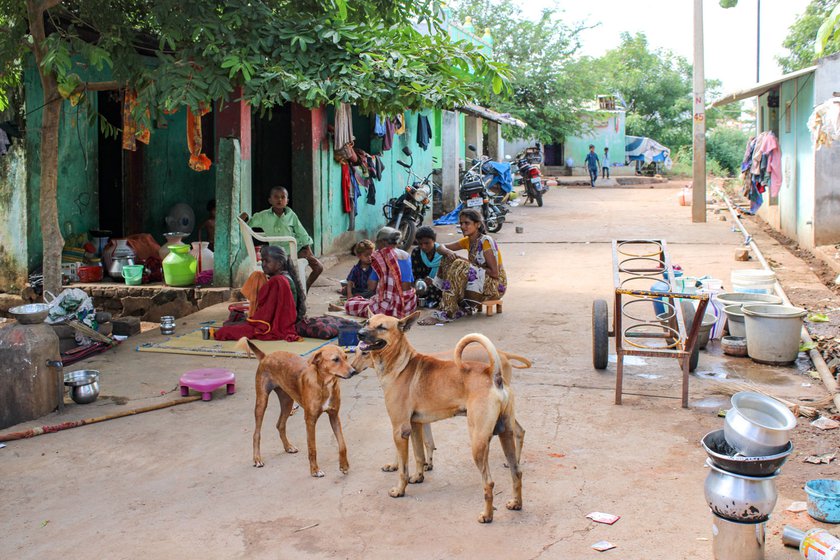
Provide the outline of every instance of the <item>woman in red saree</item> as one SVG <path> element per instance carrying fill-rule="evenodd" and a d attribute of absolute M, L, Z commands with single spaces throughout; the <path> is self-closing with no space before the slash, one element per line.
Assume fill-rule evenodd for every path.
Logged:
<path fill-rule="evenodd" d="M 214 336 L 215 340 L 237 340 L 244 336 L 250 339 L 263 340 L 281 340 L 293 342 L 301 338 L 296 331 L 296 322 L 305 315 L 305 291 L 300 289 L 301 285 L 294 266 L 290 266 L 284 250 L 280 247 L 264 246 L 261 251 L 262 272 L 253 272 L 245 286 L 256 292 L 256 299 L 251 294 L 248 298 L 251 302 L 249 315 L 244 323 L 226 326 L 217 330 Z"/>
<path fill-rule="evenodd" d="M 396 247 L 400 239 L 400 232 L 394 228 L 384 227 L 376 235 L 376 250 L 373 254 L 371 263 L 372 269 L 368 282 L 368 290 L 375 292 L 371 298 L 355 297 L 346 300 L 344 311 L 350 315 L 366 317 L 370 314 L 383 314 L 402 319 L 416 310 L 416 297 L 413 285 L 413 275 L 410 254 Z"/>

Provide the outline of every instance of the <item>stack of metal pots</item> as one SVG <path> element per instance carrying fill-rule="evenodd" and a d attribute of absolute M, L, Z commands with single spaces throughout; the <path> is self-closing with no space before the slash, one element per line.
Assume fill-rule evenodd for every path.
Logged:
<path fill-rule="evenodd" d="M 711 432 L 702 439 L 702 444 L 709 457 L 706 462 L 709 472 L 705 482 L 705 496 L 712 513 L 713 527 L 713 548 L 715 560 L 763 560 L 765 525 L 777 501 L 776 477 L 780 474 L 780 469 L 792 451 L 790 433 L 796 425 L 796 418 L 784 404 L 770 397 L 754 392 L 739 392 L 731 397 L 731 407 L 726 415 L 724 429 Z"/>

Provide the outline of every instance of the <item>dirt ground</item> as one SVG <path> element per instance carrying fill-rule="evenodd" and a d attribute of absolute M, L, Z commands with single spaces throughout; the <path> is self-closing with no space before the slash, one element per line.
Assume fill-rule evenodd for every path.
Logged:
<path fill-rule="evenodd" d="M 788 367 L 758 366 L 746 358 L 726 358 L 713 340 L 690 381 L 690 409 L 679 408 L 680 371 L 675 360 L 645 359 L 625 369 L 625 391 L 673 397 L 659 398 L 626 395 L 622 406 L 613 405 L 615 365 L 601 372 L 592 368 L 590 323 L 592 299 L 609 297 L 612 289 L 611 239 L 616 238 L 666 238 L 673 261 L 693 276 L 711 275 L 728 283 L 732 268 L 758 267 L 756 262 L 735 262 L 732 255 L 744 238 L 710 210 L 707 224 L 691 224 L 690 208 L 677 206 L 677 182 L 649 188 L 554 188 L 542 208 L 516 207 L 498 237 L 510 281 L 503 315 L 468 319 L 444 326 L 414 327 L 409 337 L 418 350 L 431 352 L 451 348 L 464 333 L 484 332 L 501 348 L 530 356 L 535 367 L 514 372 L 518 419 L 527 431 L 523 450 L 524 506 L 520 513 L 503 508 L 512 490 L 499 445 L 492 445 L 491 460 L 498 509 L 492 525 L 476 523 L 482 500 L 480 478 L 470 456 L 464 418 L 435 423 L 435 470 L 399 500 L 387 496 L 396 476 L 379 470 L 393 455 L 390 428 L 376 375 L 369 370 L 343 384 L 341 413 L 351 466 L 349 475 L 339 473 L 336 446 L 326 418 L 318 424 L 319 459 L 325 478 L 310 478 L 305 453 L 285 454 L 272 427 L 280 406 L 271 402 L 262 435 L 264 468 L 256 470 L 251 463 L 255 360 L 135 353 L 136 345 L 161 336 L 153 330 L 72 368 L 99 368 L 103 395 L 94 405 L 70 405 L 63 415 L 53 414 L 15 429 L 101 415 L 175 398 L 178 376 L 198 367 L 228 367 L 237 374 L 237 393 L 162 410 L 10 443 L 0 451 L 0 535 L 0 558 L 392 558 L 532 558 L 712 559 L 711 517 L 703 495 L 705 454 L 698 442 L 706 432 L 724 426 L 717 412 L 728 407 L 728 399 L 714 392 L 714 383 L 745 379 L 785 398 L 822 397 L 825 389 L 807 374 L 809 363 Z M 837 464 L 803 464 L 804 457 L 838 450 L 838 430 L 823 433 L 801 418 L 794 436 L 795 452 L 778 477 L 779 499 L 767 529 L 767 559 L 795 559 L 798 553 L 781 545 L 781 528 L 786 522 L 805 528 L 817 525 L 807 515 L 784 512 L 792 502 L 805 500 L 802 484 L 812 478 L 838 478 Z M 779 275 L 795 304 L 837 310 L 837 298 L 800 259 L 748 222 L 765 255 L 779 265 Z M 322 312 L 352 263 L 343 259 L 310 294 L 310 313 Z M 226 306 L 217 306 L 178 321 L 178 333 L 188 332 L 202 321 L 226 317 Z M 302 450 L 306 444 L 302 414 L 289 420 L 289 438 Z M 594 523 L 584 516 L 597 510 L 622 516 L 613 526 Z M 618 548 L 601 554 L 589 547 L 604 539 Z M 455 227 L 440 227 L 438 240 L 455 240 Z"/>

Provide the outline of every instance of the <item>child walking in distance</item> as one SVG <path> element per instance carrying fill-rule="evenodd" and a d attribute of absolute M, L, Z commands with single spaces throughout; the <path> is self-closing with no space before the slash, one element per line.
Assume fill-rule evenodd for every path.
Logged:
<path fill-rule="evenodd" d="M 599 165 L 600 163 L 598 155 L 596 154 L 594 145 L 589 145 L 589 152 L 586 156 L 584 163 L 588 170 L 590 176 L 591 188 L 595 188 L 595 182 L 598 177 Z"/>

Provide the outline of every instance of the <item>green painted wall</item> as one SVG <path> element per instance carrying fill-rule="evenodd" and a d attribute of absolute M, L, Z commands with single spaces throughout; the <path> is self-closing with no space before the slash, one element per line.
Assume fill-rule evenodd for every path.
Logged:
<path fill-rule="evenodd" d="M 621 111 L 603 111 L 598 114 L 591 113 L 591 129 L 579 136 L 568 137 L 563 141 L 564 149 L 564 159 L 572 158 L 576 167 L 581 167 L 588 152 L 590 143 L 594 145 L 596 154 L 602 159 L 604 147 L 609 147 L 611 165 L 624 165 L 625 155 L 625 113 Z"/>
<path fill-rule="evenodd" d="M 376 182 L 376 205 L 366 204 L 366 190 L 362 188 L 362 195 L 358 200 L 358 213 L 356 217 L 354 231 L 348 231 L 349 217 L 343 210 L 340 165 L 334 161 L 332 143 L 319 151 L 320 182 L 321 194 L 320 219 L 316 220 L 315 235 L 322 253 L 346 252 L 358 239 L 371 237 L 386 222 L 381 208 L 389 199 L 402 193 L 407 181 L 406 171 L 395 162 L 399 159 L 408 160 L 402 153 L 403 146 L 409 146 L 413 152 L 415 172 L 423 177 L 432 170 L 433 142 L 425 152 L 416 143 L 417 112 L 406 111 L 407 128 L 405 133 L 394 138 L 392 149 L 383 153 L 384 170 L 382 180 Z M 366 119 L 354 117 L 354 135 L 364 139 L 363 127 L 371 128 Z M 424 112 L 429 118 L 434 138 L 439 132 L 432 112 Z"/>
<path fill-rule="evenodd" d="M 27 238 L 27 215 L 26 164 L 24 145 L 16 139 L 8 152 L 0 158 L 0 213 L 4 218 L 0 223 L 0 291 L 18 291 L 26 285 L 28 273 L 27 245 L 21 241 Z"/>

